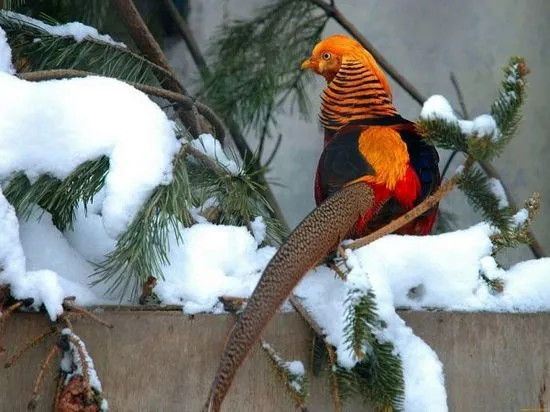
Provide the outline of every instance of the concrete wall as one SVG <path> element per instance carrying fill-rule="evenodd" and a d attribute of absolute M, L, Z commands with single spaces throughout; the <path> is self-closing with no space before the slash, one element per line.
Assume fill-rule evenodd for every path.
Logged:
<path fill-rule="evenodd" d="M 524 121 L 519 135 L 496 164 L 505 182 L 521 205 L 533 191 L 540 191 L 545 199 L 550 199 L 550 186 L 547 182 L 550 147 L 550 117 L 546 114 L 548 97 L 550 93 L 550 25 L 550 2 L 546 0 L 519 1 L 515 0 L 414 0 L 339 0 L 335 3 L 342 11 L 401 72 L 425 95 L 444 94 L 458 107 L 455 94 L 449 79 L 449 71 L 454 71 L 460 81 L 471 115 L 478 115 L 488 110 L 502 79 L 501 68 L 512 54 L 525 56 L 532 71 Z M 313 121 L 303 121 L 295 114 L 280 115 L 278 119 L 283 140 L 280 151 L 274 162 L 271 177 L 285 187 L 274 186 L 273 189 L 291 225 L 297 224 L 313 207 L 313 175 L 321 148 L 322 135 L 316 119 L 323 82 L 318 78 L 311 88 Z M 190 23 L 201 47 L 205 48 L 216 26 L 230 18 L 249 16 L 257 6 L 265 4 L 270 0 L 191 0 Z M 169 45 L 168 52 L 172 62 L 192 90 L 196 77 L 195 69 L 183 43 L 179 42 Z M 453 194 L 443 202 L 443 207 L 458 214 L 460 227 L 465 227 L 479 220 L 461 194 Z M 413 119 L 419 115 L 419 106 L 402 90 L 392 82 L 396 105 L 403 115 Z M 536 223 L 535 233 L 543 246 L 550 252 L 550 210 L 546 205 Z M 502 261 L 507 262 L 532 257 L 526 247 L 510 254 Z M 343 30 L 334 23 L 327 27 L 325 35 Z M 257 146 L 256 136 L 250 134 L 249 139 L 252 148 Z M 442 153 L 442 165 L 449 154 Z M 459 163 L 455 162 L 450 170 L 454 170 Z"/>
<path fill-rule="evenodd" d="M 183 316 L 181 312 L 106 311 L 100 315 L 115 326 L 112 330 L 86 320 L 74 320 L 74 329 L 84 340 L 93 359 L 112 411 L 119 412 L 141 412 L 200 411 L 216 368 L 226 335 L 233 322 L 231 315 L 213 315 Z M 405 312 L 401 314 L 410 327 L 436 351 L 444 366 L 450 411 L 462 412 L 479 411 L 550 411 L 550 314 L 520 314 Z M 227 412 L 288 412 L 296 410 L 260 349 L 256 348 L 239 372 L 223 410 Z M 42 345 L 27 354 L 10 370 L 0 369 L 0 412 L 23 411 L 31 394 L 34 378 L 49 347 Z M 277 314 L 263 336 L 287 359 L 301 359 L 308 370 L 312 333 L 296 313 Z M 8 320 L 2 335 L 2 344 L 11 354 L 20 345 L 47 328 L 46 315 L 17 314 Z M 309 410 L 313 412 L 333 411 L 327 379 L 323 376 L 318 378 L 311 377 Z M 38 411 L 51 411 L 54 375 L 52 370 L 46 375 Z M 359 403 L 352 403 L 345 412 L 372 410 Z"/>

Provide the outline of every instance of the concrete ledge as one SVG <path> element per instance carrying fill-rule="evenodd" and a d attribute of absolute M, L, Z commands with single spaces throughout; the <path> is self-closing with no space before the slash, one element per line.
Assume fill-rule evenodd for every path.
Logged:
<path fill-rule="evenodd" d="M 84 319 L 74 321 L 74 329 L 85 341 L 96 366 L 112 411 L 181 411 L 200 412 L 224 344 L 224 339 L 235 318 L 230 315 L 210 315 L 184 316 L 178 311 L 124 311 L 108 310 L 101 314 L 104 319 L 114 324 L 115 328 L 110 330 Z M 450 411 L 550 411 L 550 313 L 521 314 L 419 312 L 401 312 L 407 324 L 436 351 L 444 364 Z M 271 370 L 266 358 L 257 348 L 241 369 L 224 406 L 226 412 L 267 412 L 296 411 L 294 406 Z M 0 411 L 25 411 L 39 365 L 48 350 L 44 345 L 27 354 L 8 371 L 0 367 Z M 300 359 L 309 365 L 311 333 L 300 317 L 292 312 L 277 315 L 263 335 L 286 359 Z M 46 315 L 16 314 L 7 323 L 1 342 L 11 352 L 22 343 L 43 331 L 47 326 Z M 311 377 L 309 410 L 313 412 L 333 411 L 326 377 Z M 54 375 L 50 371 L 45 380 L 38 411 L 51 411 Z M 344 410 L 351 412 L 370 410 L 356 402 Z"/>

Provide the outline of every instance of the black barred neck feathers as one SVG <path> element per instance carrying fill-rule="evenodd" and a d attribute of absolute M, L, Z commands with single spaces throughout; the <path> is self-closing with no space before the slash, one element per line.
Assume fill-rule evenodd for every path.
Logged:
<path fill-rule="evenodd" d="M 346 125 L 355 124 L 371 119 L 398 115 L 397 111 L 391 102 L 391 95 L 388 95 L 386 88 L 375 74 L 359 60 L 351 59 L 345 59 L 336 75 L 323 91 L 320 115 L 320 123 L 327 129 L 335 131 Z"/>

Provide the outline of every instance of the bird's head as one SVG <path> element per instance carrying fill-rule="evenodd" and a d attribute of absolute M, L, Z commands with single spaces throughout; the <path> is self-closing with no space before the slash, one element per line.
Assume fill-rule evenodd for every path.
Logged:
<path fill-rule="evenodd" d="M 309 69 L 325 78 L 327 82 L 331 82 L 338 72 L 343 62 L 359 61 L 377 77 L 389 96 L 391 96 L 391 92 L 388 81 L 372 55 L 358 42 L 354 39 L 346 35 L 336 34 L 328 37 L 320 41 L 314 48 L 310 57 L 303 62 L 301 66 L 303 70 Z"/>

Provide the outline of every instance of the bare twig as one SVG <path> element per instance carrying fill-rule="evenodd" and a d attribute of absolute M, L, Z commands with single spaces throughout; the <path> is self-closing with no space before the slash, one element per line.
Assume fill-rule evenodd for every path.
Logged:
<path fill-rule="evenodd" d="M 131 82 L 124 82 L 147 94 L 176 102 L 186 109 L 190 110 L 195 106 L 199 113 L 203 116 L 214 126 L 216 135 L 220 140 L 225 136 L 225 128 L 222 121 L 216 115 L 212 109 L 203 103 L 196 101 L 192 98 L 183 94 L 168 90 L 148 85 Z M 92 76 L 101 76 L 94 73 L 79 70 L 67 69 L 57 69 L 55 70 L 49 70 L 21 73 L 17 75 L 20 78 L 29 81 L 41 81 L 53 79 L 59 79 Z"/>
<path fill-rule="evenodd" d="M 321 326 L 311 316 L 305 306 L 301 303 L 300 299 L 293 295 L 288 298 L 290 302 L 295 309 L 302 317 L 315 333 L 322 337 L 326 336 Z"/>
<path fill-rule="evenodd" d="M 453 71 L 450 74 L 450 79 L 453 86 L 457 95 L 458 100 L 462 111 L 462 116 L 465 120 L 470 118 L 469 114 L 462 91 L 457 78 Z"/>
<path fill-rule="evenodd" d="M 44 332 L 28 342 L 19 349 L 15 354 L 8 358 L 4 366 L 6 369 L 11 367 L 14 364 L 22 357 L 24 353 L 33 348 L 44 342 L 48 337 L 56 333 L 57 329 L 53 326 L 51 326 Z"/>
<path fill-rule="evenodd" d="M 339 387 L 336 372 L 333 370 L 336 365 L 336 355 L 331 345 L 325 342 L 327 350 L 330 366 L 329 371 L 331 383 L 331 391 L 333 402 L 334 402 L 335 412 L 342 412 L 342 405 Z"/>
<path fill-rule="evenodd" d="M 64 300 L 63 305 L 64 309 L 70 311 L 83 315 L 102 325 L 107 327 L 111 329 L 114 327 L 113 325 L 101 319 L 101 318 L 87 310 L 70 302 L 71 301 Z"/>
<path fill-rule="evenodd" d="M 264 164 L 264 168 L 267 168 L 271 164 L 275 157 L 275 156 L 279 149 L 282 141 L 282 134 L 279 134 L 276 141 L 275 146 L 269 157 Z"/>
<path fill-rule="evenodd" d="M 46 357 L 41 364 L 39 372 L 36 378 L 31 398 L 27 406 L 27 411 L 33 411 L 36 409 L 39 396 L 40 386 L 42 382 L 45 371 L 53 359 L 54 355 L 58 353 L 59 349 L 57 345 L 53 345 Z"/>
<path fill-rule="evenodd" d="M 182 16 L 172 0 L 163 0 L 165 6 L 187 46 L 188 49 L 194 61 L 202 75 L 208 76 L 210 72 L 205 60 L 200 51 L 200 49 L 185 18 Z"/>

